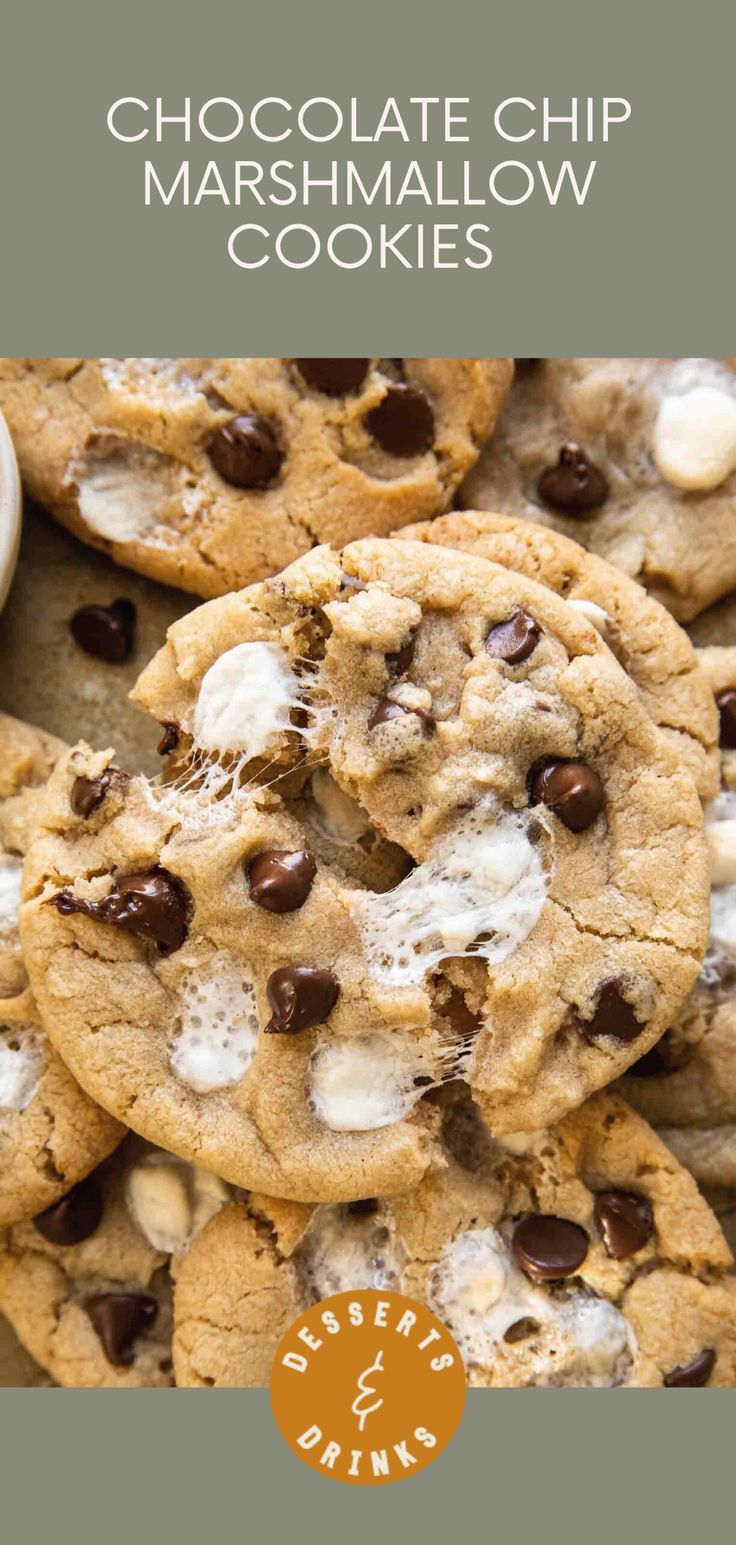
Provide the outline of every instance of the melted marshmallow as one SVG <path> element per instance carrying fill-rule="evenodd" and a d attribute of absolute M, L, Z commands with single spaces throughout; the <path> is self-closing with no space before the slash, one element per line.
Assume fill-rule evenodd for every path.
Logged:
<path fill-rule="evenodd" d="M 605 610 L 596 603 L 584 598 L 579 599 L 570 599 L 567 604 L 588 620 L 603 638 L 607 637 L 609 618 Z"/>
<path fill-rule="evenodd" d="M 177 495 L 178 481 L 177 471 L 170 459 L 147 447 L 110 436 L 89 447 L 83 462 L 69 468 L 69 477 L 77 486 L 79 511 L 85 524 L 99 536 L 117 542 L 134 541 L 148 537 L 166 514 Z"/>
<path fill-rule="evenodd" d="M 171 1067 L 180 1079 L 198 1093 L 205 1093 L 239 1082 L 252 1061 L 258 1046 L 259 1027 L 254 986 L 250 975 L 227 952 L 222 952 L 187 975 L 182 986 L 180 998 L 181 1030 L 170 1053 Z"/>
<path fill-rule="evenodd" d="M 272 748 L 283 733 L 289 729 L 291 710 L 301 705 L 298 682 L 290 667 L 287 654 L 279 644 L 268 642 L 247 642 L 235 646 L 220 656 L 206 673 L 202 681 L 194 713 L 193 731 L 196 744 L 206 752 L 244 755 L 246 760 L 259 757 Z"/>
<path fill-rule="evenodd" d="M 162 1151 L 154 1151 L 129 1170 L 125 1190 L 127 1206 L 132 1219 L 154 1249 L 170 1254 L 176 1254 L 188 1247 L 194 1236 L 230 1197 L 230 1190 L 226 1183 L 195 1165 L 185 1163 Z"/>
<path fill-rule="evenodd" d="M 343 791 L 325 768 L 317 768 L 312 775 L 311 790 L 317 813 L 314 824 L 321 833 L 338 846 L 352 847 L 370 830 L 370 823 L 367 816 L 358 803 Z"/>
<path fill-rule="evenodd" d="M 702 362 L 683 362 L 683 366 L 672 373 L 669 385 L 677 387 L 681 382 L 683 389 L 664 396 L 655 422 L 652 447 L 655 463 L 663 478 L 674 486 L 683 490 L 712 490 L 726 480 L 736 468 L 736 398 L 725 386 L 731 386 L 731 379 L 705 361 L 698 372 L 691 367 Z M 690 384 L 707 375 L 724 384 Z"/>
<path fill-rule="evenodd" d="M 6 938 L 17 931 L 21 894 L 22 861 L 10 855 L 5 855 L 0 858 L 0 937 Z"/>
<path fill-rule="evenodd" d="M 427 973 L 449 956 L 477 955 L 491 962 L 501 962 L 527 938 L 541 914 L 548 886 L 539 849 L 528 840 L 528 816 L 479 807 L 464 816 L 437 842 L 433 856 L 417 866 L 394 890 L 381 894 L 357 892 L 349 899 L 350 910 L 359 929 L 371 971 L 384 983 L 397 986 L 420 985 Z"/>
<path fill-rule="evenodd" d="M 334 1131 L 361 1131 L 377 1129 L 403 1119 L 426 1091 L 427 1084 L 415 1088 L 414 1079 L 423 1070 L 416 1043 L 398 1032 L 388 1032 L 333 1039 L 319 1047 L 310 1060 L 307 1081 L 309 1102 L 319 1120 Z"/>
<path fill-rule="evenodd" d="M 43 1071 L 44 1063 L 43 1052 L 34 1035 L 26 1033 L 19 1035 L 16 1028 L 7 1027 L 0 1031 L 0 1108 L 21 1111 L 28 1106 L 35 1093 Z"/>
<path fill-rule="evenodd" d="M 299 1255 L 300 1268 L 310 1296 L 316 1300 L 347 1290 L 370 1289 L 398 1289 L 400 1285 L 400 1266 L 396 1248 L 380 1216 L 353 1214 L 345 1205 L 319 1207 L 301 1245 Z"/>

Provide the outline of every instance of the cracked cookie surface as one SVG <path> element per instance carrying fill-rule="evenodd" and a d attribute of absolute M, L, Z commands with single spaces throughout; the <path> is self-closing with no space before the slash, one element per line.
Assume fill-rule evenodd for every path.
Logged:
<path fill-rule="evenodd" d="M 707 936 L 707 868 L 701 809 L 693 783 L 640 704 L 636 689 L 590 622 L 547 587 L 484 560 L 422 543 L 367 540 L 338 552 L 319 548 L 270 581 L 203 607 L 176 624 L 136 688 L 137 700 L 165 725 L 166 774 L 159 785 L 110 770 L 111 755 L 77 748 L 56 770 L 27 869 L 24 944 L 48 1031 L 90 1094 L 149 1139 L 215 1170 L 234 1184 L 300 1200 L 347 1199 L 410 1188 L 436 1158 L 436 1110 L 425 1093 L 462 1075 L 468 1079 L 494 1131 L 537 1130 L 579 1103 L 649 1049 L 671 1022 L 696 978 Z"/>
<path fill-rule="evenodd" d="M 224 594 L 280 569 L 320 541 L 342 542 L 367 534 L 384 534 L 411 519 L 430 516 L 448 507 L 454 491 L 493 428 L 512 376 L 511 360 L 431 360 L 129 359 L 0 360 L 0 406 L 11 428 L 25 487 L 77 536 L 150 577 L 206 597 Z"/>
<path fill-rule="evenodd" d="M 698 652 L 721 718 L 721 794 L 706 807 L 706 832 L 711 862 L 711 935 L 702 972 L 679 1018 L 658 1044 L 632 1067 L 622 1083 L 622 1092 L 657 1128 L 670 1148 L 704 1186 L 736 1188 L 736 647 L 711 646 Z"/>
<path fill-rule="evenodd" d="M 703 800 L 716 795 L 719 784 L 718 720 L 709 679 L 698 658 L 698 652 L 666 610 L 638 584 L 613 565 L 554 530 L 514 517 L 483 511 L 458 511 L 398 531 L 397 536 L 464 550 L 517 571 L 552 588 L 593 623 L 638 688 L 645 707 L 691 771 Z"/>
<path fill-rule="evenodd" d="M 518 372 L 494 439 L 461 490 L 460 499 L 467 508 L 500 510 L 554 527 L 634 576 L 680 620 L 688 620 L 736 585 L 736 523 L 732 514 L 736 487 L 736 375 L 730 362 L 711 359 L 539 359 Z"/>
<path fill-rule="evenodd" d="M 0 1240 L 0 1305 L 24 1345 L 57 1382 L 68 1387 L 101 1388 L 165 1387 L 172 1384 L 172 1279 L 180 1259 L 199 1230 L 233 1194 L 221 1180 L 129 1135 L 113 1156 L 42 1214 L 9 1230 Z"/>
<path fill-rule="evenodd" d="M 5 1227 L 51 1203 L 113 1149 L 123 1132 L 117 1122 L 83 1093 L 43 1031 L 28 982 L 20 944 L 19 917 L 23 856 L 29 842 L 47 776 L 66 747 L 56 738 L 8 716 L 0 714 L 0 1227 Z"/>
<path fill-rule="evenodd" d="M 424 1302 L 449 1326 L 461 1349 L 471 1387 L 644 1387 L 731 1386 L 736 1378 L 736 1283 L 725 1275 L 732 1259 L 715 1218 L 692 1181 L 642 1120 L 613 1095 L 599 1095 L 553 1128 L 512 1149 L 490 1138 L 468 1096 L 454 1092 L 439 1099 L 445 1168 L 427 1177 L 409 1195 L 354 1204 L 327 1204 L 313 1209 L 253 1195 L 221 1211 L 197 1237 L 177 1276 L 174 1305 L 174 1364 L 178 1385 L 191 1387 L 266 1386 L 278 1341 L 296 1316 L 321 1298 L 353 1288 L 392 1289 Z"/>

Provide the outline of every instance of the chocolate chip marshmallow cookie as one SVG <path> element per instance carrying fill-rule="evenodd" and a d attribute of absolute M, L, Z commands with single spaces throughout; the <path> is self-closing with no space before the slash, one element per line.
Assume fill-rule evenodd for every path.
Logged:
<path fill-rule="evenodd" d="M 495 1132 L 516 1132 L 544 1127 L 622 1071 L 671 1025 L 696 977 L 707 938 L 708 883 L 701 808 L 691 779 L 641 705 L 636 689 L 590 621 L 547 587 L 484 560 L 422 543 L 368 540 L 337 551 L 318 548 L 272 580 L 194 611 L 170 629 L 167 644 L 140 679 L 135 696 L 162 724 L 168 771 L 160 784 L 121 775 L 105 755 L 77 748 L 56 771 L 28 867 L 23 940 L 47 1030 L 88 1092 L 150 1140 L 212 1168 L 237 1185 L 299 1200 L 342 1200 L 404 1189 L 418 1182 L 436 1155 L 436 1108 L 422 1096 L 444 1081 L 467 1076 Z"/>
<path fill-rule="evenodd" d="M 492 430 L 512 377 L 511 360 L 231 359 L 128 359 L 0 360 L 0 406 L 11 429 L 25 486 L 81 539 L 105 550 L 117 561 L 161 581 L 207 597 L 223 594 L 282 568 L 320 541 L 341 542 L 367 534 L 384 534 L 411 519 L 428 517 L 448 507 L 452 494 Z"/>
<path fill-rule="evenodd" d="M 415 524 L 396 534 L 402 539 L 413 539 L 467 551 L 538 580 L 561 595 L 571 607 L 592 622 L 638 688 L 645 707 L 691 771 L 703 800 L 714 797 L 719 787 L 718 716 L 710 680 L 685 632 L 659 603 L 619 569 L 554 530 L 522 519 L 483 511 L 457 511 L 428 522 Z"/>
<path fill-rule="evenodd" d="M 660 1131 L 661 1136 L 702 1185 L 736 1188 L 736 647 L 711 647 L 698 652 L 711 683 L 719 713 L 722 765 L 722 792 L 706 809 L 706 830 L 711 862 L 711 930 L 709 946 L 701 974 L 680 1017 L 659 1043 L 634 1064 L 622 1085 L 623 1092 Z"/>
<path fill-rule="evenodd" d="M 223 1210 L 204 1228 L 181 1266 L 175 1289 L 174 1361 L 177 1383 L 183 1386 L 265 1386 L 279 1339 L 297 1314 L 324 1297 L 350 1289 L 394 1289 L 427 1304 L 455 1335 L 472 1386 L 678 1387 L 729 1386 L 736 1380 L 736 1283 L 725 1275 L 731 1257 L 715 1218 L 690 1179 L 640 1118 L 610 1094 L 596 1097 L 553 1129 L 511 1146 L 490 1139 L 467 1094 L 440 1103 L 445 1166 L 406 1196 L 308 1208 L 255 1196 Z"/>
<path fill-rule="evenodd" d="M 0 1306 L 28 1350 L 59 1384 L 71 1387 L 101 1388 L 164 1387 L 173 1383 L 171 1352 L 172 1318 L 172 1275 L 195 1234 L 233 1194 L 222 1180 L 130 1136 L 111 1158 L 40 1215 L 9 1230 L 0 1240 Z"/>
<path fill-rule="evenodd" d="M 0 714 L 0 1228 L 12 1224 L 52 1202 L 110 1152 L 123 1134 L 118 1122 L 91 1101 L 80 1088 L 43 1032 L 29 986 L 22 954 L 18 926 L 23 855 L 28 844 L 45 780 L 65 746 L 53 736 Z"/>
<path fill-rule="evenodd" d="M 634 576 L 680 620 L 689 619 L 736 585 L 736 375 L 731 362 L 719 359 L 613 359 L 520 360 L 514 387 L 491 446 L 465 484 L 460 499 L 468 508 L 501 510 L 555 527 Z"/>

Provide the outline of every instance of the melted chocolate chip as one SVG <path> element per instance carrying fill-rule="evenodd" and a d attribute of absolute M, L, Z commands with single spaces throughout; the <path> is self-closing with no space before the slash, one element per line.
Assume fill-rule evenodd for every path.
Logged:
<path fill-rule="evenodd" d="M 294 361 L 306 383 L 315 390 L 330 397 L 336 397 L 355 392 L 362 386 L 370 366 L 370 359 L 355 359 L 343 358 L 329 359 L 295 359 Z"/>
<path fill-rule="evenodd" d="M 545 470 L 538 479 L 538 494 L 545 503 L 570 515 L 584 515 L 601 505 L 607 498 L 609 490 L 606 478 L 594 464 L 590 462 L 583 450 L 575 442 L 568 442 L 561 447 L 557 464 Z"/>
<path fill-rule="evenodd" d="M 157 746 L 157 753 L 162 756 L 168 755 L 175 750 L 179 742 L 180 734 L 179 726 L 173 722 L 165 721 L 161 726 L 164 732 Z"/>
<path fill-rule="evenodd" d="M 538 642 L 541 631 L 540 626 L 532 616 L 523 610 L 518 610 L 507 620 L 497 624 L 489 630 L 485 643 L 485 649 L 493 657 L 511 665 L 520 664 L 532 654 Z"/>
<path fill-rule="evenodd" d="M 110 892 L 99 901 L 77 897 L 66 887 L 48 900 L 63 915 L 80 913 L 100 922 L 112 925 L 155 942 L 161 954 L 170 954 L 181 946 L 187 933 L 188 895 L 182 883 L 165 869 L 157 866 L 150 870 L 117 877 Z"/>
<path fill-rule="evenodd" d="M 508 1327 L 504 1335 L 504 1341 L 509 1344 L 514 1344 L 538 1333 L 540 1327 L 537 1321 L 530 1317 L 523 1317 Z"/>
<path fill-rule="evenodd" d="M 706 1385 L 714 1368 L 716 1361 L 716 1352 L 714 1348 L 706 1347 L 696 1356 L 690 1364 L 676 1367 L 664 1376 L 663 1381 L 664 1387 L 671 1388 L 699 1388 Z"/>
<path fill-rule="evenodd" d="M 633 1006 L 622 996 L 621 984 L 616 978 L 603 984 L 600 989 L 596 1007 L 591 1018 L 582 1022 L 582 1030 L 587 1039 L 595 1040 L 606 1035 L 622 1042 L 629 1042 L 641 1034 L 646 1024 L 638 1020 Z"/>
<path fill-rule="evenodd" d="M 602 1236 L 607 1255 L 615 1259 L 624 1259 L 636 1253 L 645 1246 L 653 1234 L 654 1224 L 651 1204 L 646 1197 L 633 1192 L 612 1189 L 597 1194 L 594 1204 L 594 1215 Z"/>
<path fill-rule="evenodd" d="M 366 1198 L 356 1200 L 347 1204 L 347 1209 L 348 1213 L 354 1216 L 366 1216 L 373 1215 L 378 1209 L 378 1198 Z"/>
<path fill-rule="evenodd" d="M 513 1238 L 513 1251 L 520 1268 L 534 1281 L 554 1281 L 562 1279 L 574 1273 L 585 1259 L 588 1249 L 588 1238 L 584 1229 L 570 1220 L 547 1214 L 530 1214 L 515 1227 Z"/>
<path fill-rule="evenodd" d="M 126 1367 L 131 1365 L 135 1356 L 134 1344 L 138 1336 L 153 1325 L 158 1313 L 158 1302 L 151 1294 L 127 1292 L 112 1292 L 96 1295 L 87 1300 L 85 1308 L 102 1343 L 106 1357 L 113 1366 Z"/>
<path fill-rule="evenodd" d="M 213 467 L 226 482 L 240 488 L 264 488 L 276 478 L 281 468 L 283 456 L 273 425 L 261 415 L 256 413 L 237 415 L 217 429 L 209 439 L 206 449 Z"/>
<path fill-rule="evenodd" d="M 74 640 L 89 655 L 109 663 L 122 663 L 130 656 L 133 645 L 136 616 L 136 608 L 131 601 L 121 598 L 107 606 L 94 604 L 82 606 L 71 617 L 69 627 Z"/>
<path fill-rule="evenodd" d="M 717 694 L 716 699 L 720 721 L 720 746 L 726 749 L 736 749 L 736 688 L 729 688 Z"/>
<path fill-rule="evenodd" d="M 295 911 L 303 906 L 310 892 L 316 873 L 316 865 L 313 855 L 307 850 L 269 850 L 260 854 L 249 863 L 247 871 L 251 898 L 255 903 L 270 912 L 279 914 Z"/>
<path fill-rule="evenodd" d="M 585 763 L 564 759 L 549 758 L 535 765 L 530 774 L 530 785 L 532 804 L 543 803 L 574 833 L 583 832 L 591 826 L 604 808 L 604 793 L 602 784 L 596 772 Z"/>
<path fill-rule="evenodd" d="M 102 1190 L 95 1178 L 90 1176 L 76 1184 L 66 1195 L 36 1216 L 33 1220 L 35 1228 L 44 1239 L 57 1246 L 72 1246 L 90 1237 L 97 1229 L 102 1218 L 104 1203 Z"/>
<path fill-rule="evenodd" d="M 325 1021 L 336 1003 L 339 993 L 339 984 L 332 972 L 325 968 L 302 965 L 292 965 L 276 969 L 269 977 L 266 990 L 273 1016 L 265 1027 L 265 1033 L 297 1033 Z"/>
<path fill-rule="evenodd" d="M 426 732 L 434 728 L 435 720 L 431 713 L 419 708 L 411 708 L 386 698 L 379 700 L 368 722 L 368 728 L 372 729 L 408 715 L 415 715 L 422 720 Z"/>
<path fill-rule="evenodd" d="M 404 675 L 410 668 L 414 658 L 416 639 L 413 635 L 397 652 L 386 655 L 386 664 L 391 674 L 396 677 Z"/>
<path fill-rule="evenodd" d="M 86 819 L 103 801 L 110 788 L 129 782 L 129 775 L 119 769 L 111 767 L 96 777 L 91 779 L 81 775 L 75 778 L 70 793 L 70 805 L 73 813 Z"/>
<path fill-rule="evenodd" d="M 435 426 L 433 410 L 425 394 L 418 388 L 404 384 L 395 384 L 390 386 L 379 404 L 368 413 L 365 422 L 370 433 L 386 453 L 399 457 L 409 457 L 416 456 L 431 448 L 434 438 Z"/>

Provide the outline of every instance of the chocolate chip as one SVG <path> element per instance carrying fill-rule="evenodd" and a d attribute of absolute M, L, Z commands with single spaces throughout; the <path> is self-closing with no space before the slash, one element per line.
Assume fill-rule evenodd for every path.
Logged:
<path fill-rule="evenodd" d="M 180 734 L 179 726 L 175 722 L 165 721 L 161 724 L 164 732 L 157 746 L 157 753 L 162 756 L 168 755 L 175 750 L 179 742 Z"/>
<path fill-rule="evenodd" d="M 663 1377 L 664 1387 L 671 1388 L 699 1388 L 706 1385 L 714 1368 L 716 1361 L 716 1352 L 714 1348 L 706 1347 L 696 1356 L 690 1364 L 676 1367 Z"/>
<path fill-rule="evenodd" d="M 326 359 L 299 359 L 293 360 L 306 383 L 315 390 L 330 397 L 337 397 L 357 391 L 363 383 L 370 367 L 370 359 L 352 359 L 346 358 Z"/>
<path fill-rule="evenodd" d="M 614 1259 L 627 1258 L 642 1249 L 651 1238 L 654 1228 L 652 1208 L 648 1199 L 640 1194 L 623 1190 L 612 1189 L 597 1194 L 594 1204 L 594 1215 L 602 1236 L 607 1254 Z"/>
<path fill-rule="evenodd" d="M 582 1029 L 587 1039 L 594 1040 L 601 1037 L 608 1036 L 623 1042 L 629 1042 L 642 1033 L 646 1023 L 639 1020 L 632 1005 L 623 997 L 620 982 L 615 978 L 601 985 L 595 1010 L 591 1018 L 582 1022 Z"/>
<path fill-rule="evenodd" d="M 134 1341 L 155 1323 L 158 1312 L 158 1302 L 152 1295 L 132 1292 L 110 1292 L 96 1295 L 87 1300 L 85 1308 L 102 1343 L 107 1359 L 115 1367 L 129 1367 L 134 1359 Z"/>
<path fill-rule="evenodd" d="M 397 652 L 386 655 L 386 664 L 391 674 L 396 677 L 404 675 L 410 668 L 414 658 L 416 639 L 413 635 Z"/>
<path fill-rule="evenodd" d="M 381 698 L 368 721 L 368 728 L 372 729 L 408 715 L 415 715 L 422 720 L 426 732 L 434 727 L 435 721 L 433 715 L 424 709 L 416 708 L 411 708 L 386 698 Z"/>
<path fill-rule="evenodd" d="M 284 459 L 273 425 L 259 413 L 237 415 L 217 429 L 209 439 L 206 449 L 213 466 L 220 476 L 231 485 L 241 488 L 264 488 L 277 477 Z"/>
<path fill-rule="evenodd" d="M 606 478 L 575 442 L 568 442 L 561 447 L 557 464 L 545 470 L 538 479 L 538 494 L 545 503 L 570 515 L 586 514 L 599 506 L 606 500 L 609 490 Z"/>
<path fill-rule="evenodd" d="M 523 610 L 518 610 L 507 620 L 497 624 L 490 629 L 485 641 L 485 649 L 493 657 L 511 665 L 520 664 L 532 654 L 538 642 L 541 631 L 540 626 L 532 616 Z"/>
<path fill-rule="evenodd" d="M 316 873 L 316 865 L 313 855 L 307 850 L 269 850 L 260 854 L 249 863 L 247 871 L 251 897 L 254 902 L 269 912 L 279 914 L 295 911 L 303 906 L 310 892 Z"/>
<path fill-rule="evenodd" d="M 107 606 L 94 604 L 82 606 L 74 613 L 69 622 L 70 631 L 77 644 L 88 654 L 109 663 L 121 663 L 130 656 L 133 645 L 136 616 L 136 608 L 131 601 L 121 598 Z"/>
<path fill-rule="evenodd" d="M 33 1220 L 34 1226 L 41 1236 L 49 1242 L 58 1246 L 72 1246 L 90 1237 L 96 1231 L 102 1218 L 104 1203 L 102 1190 L 95 1178 L 90 1176 L 78 1183 L 62 1198 L 37 1215 Z"/>
<path fill-rule="evenodd" d="M 604 807 L 604 793 L 602 784 L 596 772 L 585 763 L 565 759 L 549 758 L 533 766 L 529 778 L 532 804 L 543 803 L 574 833 L 583 832 L 592 825 Z"/>
<path fill-rule="evenodd" d="M 516 357 L 514 361 L 516 373 L 522 375 L 531 374 L 541 362 L 541 358 L 520 358 Z"/>
<path fill-rule="evenodd" d="M 513 1238 L 513 1251 L 520 1268 L 534 1281 L 555 1281 L 567 1277 L 576 1271 L 585 1259 L 588 1249 L 588 1238 L 584 1229 L 570 1220 L 551 1215 L 537 1213 L 528 1215 L 515 1228 Z"/>
<path fill-rule="evenodd" d="M 736 749 L 736 689 L 730 688 L 717 694 L 716 699 L 720 720 L 720 746 L 726 749 Z"/>
<path fill-rule="evenodd" d="M 273 1016 L 265 1027 L 265 1033 L 297 1033 L 325 1021 L 336 1003 L 339 993 L 338 981 L 329 969 L 304 965 L 292 965 L 276 969 L 269 977 L 266 990 Z"/>
<path fill-rule="evenodd" d="M 368 413 L 365 421 L 371 435 L 387 453 L 399 457 L 417 456 L 432 447 L 435 429 L 434 414 L 426 395 L 418 388 L 404 384 L 391 385 L 379 404 Z"/>
<path fill-rule="evenodd" d="M 112 925 L 155 942 L 161 954 L 168 955 L 180 947 L 187 933 L 188 895 L 182 883 L 165 869 L 157 866 L 150 870 L 117 877 L 110 892 L 99 901 L 77 897 L 66 887 L 48 900 L 63 915 L 80 913 L 100 922 Z"/>
<path fill-rule="evenodd" d="M 538 1333 L 540 1327 L 537 1321 L 530 1317 L 522 1317 L 511 1325 L 504 1334 L 504 1341 L 509 1344 L 514 1344 Z"/>
<path fill-rule="evenodd" d="M 86 819 L 103 801 L 110 788 L 129 782 L 129 776 L 120 769 L 109 767 L 96 777 L 91 779 L 81 775 L 75 778 L 70 793 L 70 805 L 73 813 Z"/>

